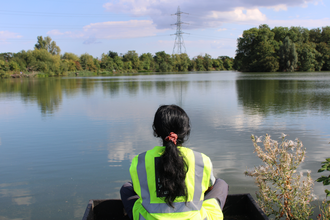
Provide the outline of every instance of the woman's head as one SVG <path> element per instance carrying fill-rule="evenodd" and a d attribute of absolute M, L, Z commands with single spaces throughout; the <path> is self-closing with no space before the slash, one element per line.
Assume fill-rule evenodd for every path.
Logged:
<path fill-rule="evenodd" d="M 190 132 L 190 121 L 188 116 L 184 110 L 180 107 L 175 105 L 164 105 L 159 107 L 155 114 L 153 125 L 154 135 L 157 137 L 161 137 L 164 143 L 166 137 L 172 132 L 176 134 L 178 137 L 177 141 L 177 145 L 181 145 L 184 141 L 188 139 Z"/>

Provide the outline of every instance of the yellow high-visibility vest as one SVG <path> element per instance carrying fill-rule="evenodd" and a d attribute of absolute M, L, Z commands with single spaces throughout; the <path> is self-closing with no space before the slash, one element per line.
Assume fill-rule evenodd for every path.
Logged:
<path fill-rule="evenodd" d="M 185 203 L 185 198 L 182 196 L 177 196 L 173 204 L 174 208 L 168 206 L 164 200 L 164 197 L 157 197 L 155 162 L 156 158 L 161 156 L 165 149 L 165 147 L 157 146 L 153 149 L 138 155 L 133 160 L 130 169 L 130 173 L 134 190 L 140 198 L 135 202 L 132 211 L 134 220 L 140 220 L 144 219 L 148 220 L 159 219 L 170 219 L 213 220 L 223 220 L 223 215 L 220 206 L 216 199 L 209 199 L 204 201 L 204 192 L 208 189 L 210 182 L 210 178 L 212 170 L 212 165 L 209 157 L 201 153 L 193 151 L 184 147 L 178 147 L 184 157 L 188 167 L 185 180 L 188 195 L 187 198 L 187 203 Z"/>

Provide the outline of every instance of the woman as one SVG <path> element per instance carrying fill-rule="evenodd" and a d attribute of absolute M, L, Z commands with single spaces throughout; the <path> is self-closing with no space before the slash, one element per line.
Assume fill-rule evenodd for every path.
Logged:
<path fill-rule="evenodd" d="M 222 209 L 224 205 L 228 192 L 228 186 L 224 181 L 219 179 L 215 180 L 213 173 L 211 160 L 205 155 L 181 146 L 189 136 L 190 132 L 190 122 L 189 118 L 184 110 L 178 106 L 174 105 L 165 105 L 159 107 L 155 115 L 153 125 L 154 135 L 161 138 L 163 142 L 163 146 L 157 146 L 151 150 L 137 155 L 133 160 L 130 168 L 130 172 L 132 181 L 123 185 L 120 192 L 124 207 L 129 217 L 134 220 L 143 219 L 212 219 L 223 219 Z"/>

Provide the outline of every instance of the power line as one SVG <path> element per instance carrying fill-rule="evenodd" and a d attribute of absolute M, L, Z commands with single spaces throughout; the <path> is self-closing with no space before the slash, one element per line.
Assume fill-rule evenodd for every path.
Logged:
<path fill-rule="evenodd" d="M 177 52 L 176 54 L 180 54 L 182 53 L 182 48 L 184 48 L 184 53 L 186 53 L 186 49 L 184 44 L 184 40 L 183 39 L 182 34 L 187 34 L 181 31 L 181 24 L 186 24 L 188 23 L 181 22 L 181 14 L 189 14 L 180 11 L 180 7 L 178 5 L 177 13 L 173 14 L 176 15 L 177 15 L 177 22 L 175 24 L 171 24 L 177 26 L 177 30 L 175 34 L 171 34 L 173 35 L 176 35 L 175 41 L 172 54 L 175 54 L 175 47 L 176 49 L 177 47 Z"/>

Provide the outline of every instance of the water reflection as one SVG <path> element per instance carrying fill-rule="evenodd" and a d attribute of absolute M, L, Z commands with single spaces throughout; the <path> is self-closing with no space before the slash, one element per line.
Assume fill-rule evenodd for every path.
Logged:
<path fill-rule="evenodd" d="M 294 74 L 248 74 L 233 72 L 212 72 L 204 74 L 149 75 L 114 77 L 27 79 L 9 79 L 0 81 L 0 177 L 0 219 L 81 219 L 89 199 L 119 198 L 119 190 L 121 185 L 130 178 L 128 170 L 133 157 L 160 144 L 159 139 L 155 138 L 151 127 L 155 110 L 162 104 L 178 104 L 186 110 L 192 122 L 192 133 L 185 146 L 204 153 L 210 157 L 213 163 L 215 175 L 226 180 L 230 185 L 230 193 L 254 193 L 256 189 L 253 178 L 244 177 L 243 170 L 261 163 L 253 152 L 250 134 L 263 135 L 268 132 L 276 139 L 283 132 L 289 132 L 289 139 L 301 138 L 307 149 L 307 157 L 302 170 L 311 169 L 314 180 L 319 176 L 317 170 L 325 157 L 330 157 L 328 147 L 330 129 L 327 121 L 329 117 L 330 77 L 329 73 L 324 75 L 304 74 L 298 76 Z M 316 195 L 324 195 L 324 187 L 316 185 Z"/>
<path fill-rule="evenodd" d="M 29 205 L 33 203 L 33 198 L 31 195 L 31 194 L 30 190 L 25 189 L 25 186 L 29 184 L 24 182 L 22 183 L 4 183 L 0 184 L 0 197 L 4 197 L 11 198 L 12 202 L 13 202 L 18 205 Z M 23 186 L 21 189 L 19 186 Z M 14 188 L 17 187 L 18 187 L 20 188 Z"/>
<path fill-rule="evenodd" d="M 108 162 L 111 164 L 108 166 L 121 166 L 121 163 L 118 163 L 128 159 L 130 161 L 134 158 L 135 154 L 133 154 L 134 150 L 133 145 L 133 143 L 128 141 L 122 141 L 124 142 L 110 143 L 108 145 Z"/>
<path fill-rule="evenodd" d="M 136 77 L 129 77 L 105 78 L 65 78 L 61 79 L 57 78 L 41 79 L 6 79 L 0 81 L 0 99 L 9 99 L 13 97 L 20 97 L 25 104 L 33 103 L 37 103 L 43 115 L 52 115 L 60 109 L 64 96 L 73 98 L 82 94 L 86 97 L 90 96 L 96 92 L 98 88 L 101 88 L 105 94 L 110 94 L 113 98 L 122 93 L 126 93 L 131 97 L 135 96 L 142 91 L 143 93 L 150 94 L 155 89 L 159 96 L 163 96 L 170 91 L 174 91 L 179 103 L 182 103 L 182 94 L 186 92 L 191 82 L 187 81 L 176 80 L 172 81 L 160 80 L 151 76 L 145 79 L 141 78 L 141 81 Z M 9 109 L 8 111 L 13 111 Z"/>
<path fill-rule="evenodd" d="M 110 93 L 112 97 L 114 97 L 118 95 L 119 93 L 120 88 L 120 84 L 119 79 L 115 78 L 116 79 L 112 79 L 106 80 L 106 83 L 105 81 L 102 87 L 104 92 L 105 93 Z"/>
<path fill-rule="evenodd" d="M 285 78 L 281 79 L 254 79 L 246 80 L 243 78 L 236 81 L 237 94 L 239 102 L 249 114 L 260 114 L 264 115 L 275 114 L 281 114 L 289 112 L 294 113 L 311 110 L 322 114 L 330 112 L 330 86 L 329 79 L 320 81 L 320 79 L 306 79 L 302 80 L 298 79 L 292 79 L 286 80 Z"/>

